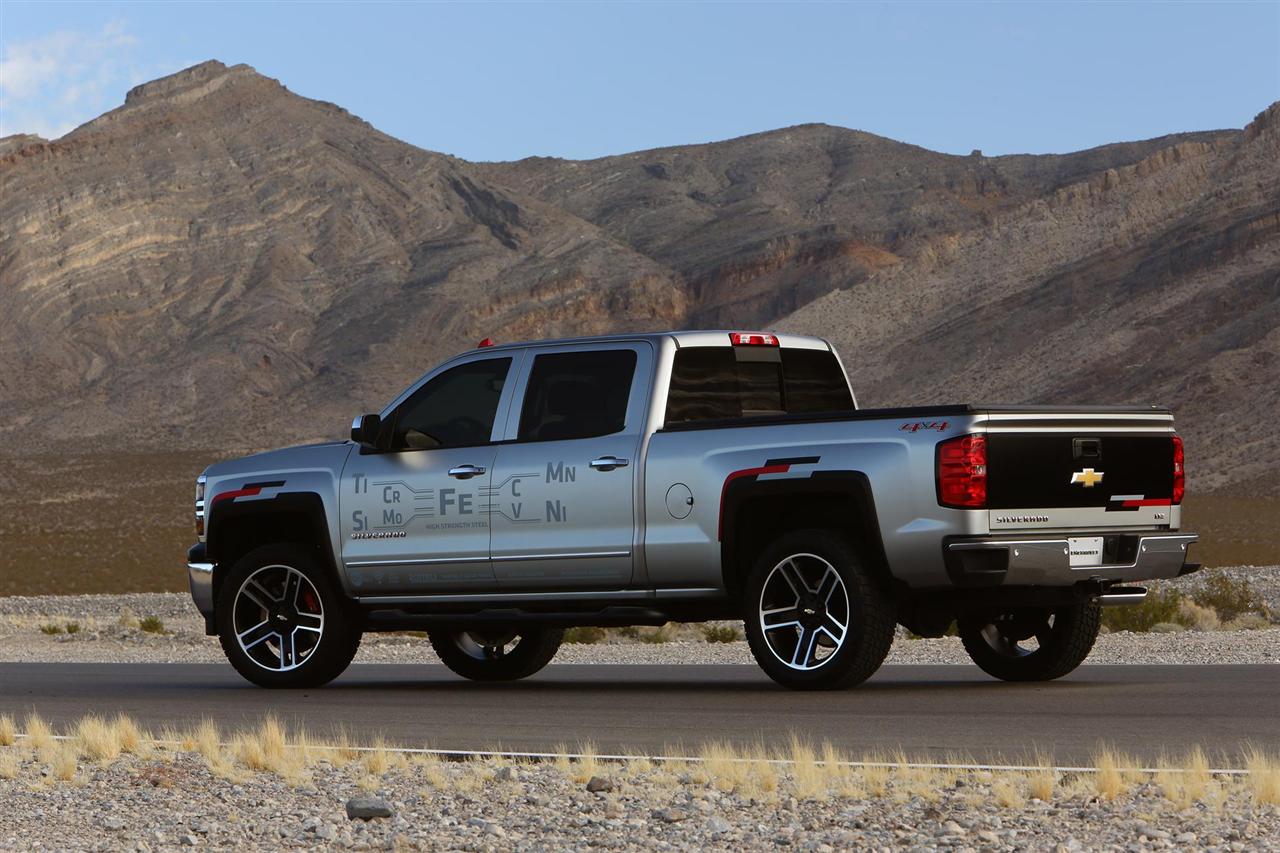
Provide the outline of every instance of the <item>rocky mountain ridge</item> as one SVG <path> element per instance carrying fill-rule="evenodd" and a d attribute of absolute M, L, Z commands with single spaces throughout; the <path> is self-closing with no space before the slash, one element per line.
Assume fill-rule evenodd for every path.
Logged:
<path fill-rule="evenodd" d="M 509 163 L 472 163 L 404 144 L 333 104 L 303 98 L 246 66 L 209 62 L 130 90 L 123 105 L 52 142 L 29 136 L 0 139 L 0 388 L 0 438 L 14 449 L 97 443 L 232 449 L 338 435 L 355 412 L 375 409 L 435 362 L 488 336 L 506 340 L 670 327 L 776 327 L 821 334 L 839 345 L 866 405 L 959 400 L 1170 403 L 1193 442 L 1192 471 L 1218 488 L 1275 489 L 1280 447 L 1265 426 L 1280 409 L 1273 374 L 1280 349 L 1280 185 L 1274 104 L 1245 129 L 1190 133 L 1060 155 L 950 156 L 842 127 L 803 125 L 730 140 L 579 161 L 535 158 Z"/>

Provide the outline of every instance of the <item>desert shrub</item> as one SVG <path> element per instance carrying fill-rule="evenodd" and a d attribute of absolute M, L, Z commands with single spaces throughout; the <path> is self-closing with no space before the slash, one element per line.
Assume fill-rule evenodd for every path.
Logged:
<path fill-rule="evenodd" d="M 1110 631 L 1121 631 L 1144 632 L 1150 631 L 1155 625 L 1163 623 L 1180 623 L 1180 607 L 1183 596 L 1175 590 L 1152 590 L 1140 604 L 1104 608 L 1102 616 L 1103 625 Z"/>
<path fill-rule="evenodd" d="M 1229 622 L 1246 613 L 1256 613 L 1268 616 L 1268 609 L 1265 603 L 1247 580 L 1233 578 L 1222 572 L 1215 572 L 1206 577 L 1205 581 L 1191 593 L 1192 600 L 1200 606 L 1210 608 L 1215 611 L 1223 622 Z"/>
<path fill-rule="evenodd" d="M 163 621 L 157 616 L 146 616 L 139 620 L 138 626 L 144 633 L 159 634 L 164 634 L 166 631 Z"/>
<path fill-rule="evenodd" d="M 606 637 L 606 632 L 603 628 L 594 626 L 579 626 L 570 628 L 565 631 L 563 643 L 588 644 L 595 644 L 603 641 Z"/>
<path fill-rule="evenodd" d="M 1258 630 L 1270 628 L 1271 624 L 1270 620 L 1258 613 L 1244 613 L 1231 620 L 1222 626 L 1227 630 Z"/>
<path fill-rule="evenodd" d="M 62 626 L 54 623 L 47 623 L 39 626 L 39 630 L 46 635 L 57 635 L 63 632 Z"/>
<path fill-rule="evenodd" d="M 741 634 L 735 626 L 729 625 L 722 626 L 708 625 L 703 627 L 703 633 L 705 638 L 708 643 L 728 643 L 735 642 L 741 639 Z"/>
<path fill-rule="evenodd" d="M 652 631 L 642 633 L 639 638 L 641 642 L 652 644 L 661 644 L 671 642 L 675 636 L 675 626 L 671 623 L 667 623 Z"/>
<path fill-rule="evenodd" d="M 1160 622 L 1150 627 L 1150 632 L 1155 633 L 1178 633 L 1187 630 L 1186 626 L 1175 622 Z"/>
<path fill-rule="evenodd" d="M 72 635 L 79 633 L 81 626 L 76 622 L 68 622 L 65 626 L 66 633 Z"/>
<path fill-rule="evenodd" d="M 1179 605 L 1178 622 L 1190 629 L 1201 631 L 1214 631 L 1220 627 L 1221 621 L 1217 613 L 1213 609 L 1199 605 L 1194 601 L 1188 598 L 1183 598 Z"/>

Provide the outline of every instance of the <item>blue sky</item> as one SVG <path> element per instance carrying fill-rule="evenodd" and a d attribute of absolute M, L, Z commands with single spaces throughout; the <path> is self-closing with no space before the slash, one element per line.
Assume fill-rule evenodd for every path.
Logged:
<path fill-rule="evenodd" d="M 249 64 L 301 94 L 338 103 L 387 132 L 422 147 L 476 160 L 513 159 L 530 155 L 589 157 L 659 146 L 707 141 L 806 122 L 841 124 L 951 153 L 1057 152 L 1193 129 L 1240 127 L 1280 95 L 1280 2 L 1148 3 L 756 3 L 514 4 L 492 3 L 65 3 L 0 0 L 0 135 L 32 131 L 53 137 L 121 103 L 128 87 L 210 58 Z"/>

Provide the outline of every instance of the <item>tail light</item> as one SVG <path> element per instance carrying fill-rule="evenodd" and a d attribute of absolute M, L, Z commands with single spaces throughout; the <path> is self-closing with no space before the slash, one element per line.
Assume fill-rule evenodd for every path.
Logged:
<path fill-rule="evenodd" d="M 1182 502 L 1185 490 L 1184 461 L 1184 448 L 1182 439 L 1175 434 L 1172 438 L 1173 450 L 1173 479 L 1172 504 L 1177 505 Z"/>
<path fill-rule="evenodd" d="M 940 442 L 937 446 L 937 486 L 939 503 L 944 506 L 958 508 L 984 508 L 987 501 L 987 460 L 985 435 L 966 435 Z"/>

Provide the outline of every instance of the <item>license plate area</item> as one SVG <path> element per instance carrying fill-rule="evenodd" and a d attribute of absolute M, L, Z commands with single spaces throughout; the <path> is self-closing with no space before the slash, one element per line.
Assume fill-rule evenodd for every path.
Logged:
<path fill-rule="evenodd" d="M 1099 566 L 1103 564 L 1104 550 L 1104 537 L 1100 536 L 1093 537 L 1068 537 L 1069 566 L 1073 568 Z"/>

